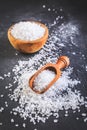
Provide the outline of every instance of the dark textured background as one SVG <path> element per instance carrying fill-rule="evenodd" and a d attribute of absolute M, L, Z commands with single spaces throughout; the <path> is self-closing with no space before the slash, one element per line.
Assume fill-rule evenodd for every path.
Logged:
<path fill-rule="evenodd" d="M 68 52 L 66 51 L 72 52 L 73 50 L 75 51 L 77 55 L 73 56 L 69 53 L 69 56 L 71 60 L 71 66 L 73 66 L 75 71 L 82 83 L 83 88 L 81 87 L 82 94 L 86 96 L 87 96 L 87 73 L 84 68 L 85 65 L 87 65 L 87 11 L 86 0 L 80 0 L 82 1 L 76 0 L 49 0 L 27 0 L 9 1 L 1 0 L 0 5 L 0 75 L 2 75 L 6 73 L 12 69 L 19 59 L 23 60 L 28 58 L 31 55 L 25 55 L 21 53 L 18 54 L 18 56 L 15 55 L 16 51 L 9 43 L 8 39 L 7 38 L 7 31 L 10 25 L 17 22 L 22 20 L 33 19 L 37 20 L 40 19 L 43 23 L 47 23 L 52 22 L 52 17 L 56 17 L 51 15 L 53 14 L 47 14 L 46 10 L 41 9 L 43 4 L 49 5 L 47 6 L 50 7 L 58 8 L 62 7 L 63 8 L 65 17 L 65 21 L 69 19 L 73 19 L 75 23 L 80 25 L 81 37 L 77 38 L 78 48 L 72 47 L 74 48 L 69 48 L 63 49 L 61 54 L 66 53 Z M 12 115 L 8 114 L 12 107 L 15 106 L 14 102 L 12 103 L 7 97 L 8 91 L 4 89 L 6 87 L 3 87 L 13 79 L 9 77 L 8 81 L 2 81 L 0 84 L 0 94 L 4 94 L 5 96 L 3 100 L 2 101 L 0 97 L 0 106 L 4 106 L 4 101 L 7 100 L 9 104 L 9 107 L 5 109 L 1 114 L 0 112 L 0 122 L 4 122 L 2 126 L 0 126 L 0 130 L 23 130 L 22 123 L 25 122 L 27 123 L 27 128 L 26 126 L 25 130 L 32 130 L 36 127 L 30 123 L 29 120 L 25 121 L 18 116 L 14 117 L 17 123 L 20 124 L 20 127 L 15 127 L 13 123 L 12 125 L 10 122 L 11 117 L 12 119 Z M 82 118 L 81 117 L 78 121 L 74 118 L 77 117 L 77 113 L 73 114 L 71 113 L 69 117 L 63 117 L 61 111 L 61 114 L 60 119 L 58 124 L 54 124 L 53 121 L 53 117 L 50 117 L 49 121 L 48 119 L 45 124 L 41 123 L 37 124 L 36 128 L 38 128 L 38 130 L 81 130 L 87 130 L 87 123 L 83 122 Z M 85 55 L 85 59 L 84 61 L 81 57 L 81 53 Z M 81 109 L 87 113 L 87 110 L 84 110 L 84 108 Z M 78 72 L 75 70 L 79 70 Z"/>

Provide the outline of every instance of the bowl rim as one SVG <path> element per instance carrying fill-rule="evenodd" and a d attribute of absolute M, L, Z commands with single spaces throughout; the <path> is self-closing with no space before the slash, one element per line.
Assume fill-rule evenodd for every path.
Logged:
<path fill-rule="evenodd" d="M 28 43 L 29 44 L 29 43 L 32 44 L 32 43 L 34 44 L 38 42 L 40 42 L 42 41 L 48 37 L 49 32 L 48 32 L 48 27 L 46 25 L 38 21 L 34 21 L 34 20 L 28 20 L 24 22 L 33 22 L 38 24 L 41 26 L 45 29 L 45 32 L 44 35 L 40 38 L 35 40 L 21 40 L 21 39 L 16 38 L 11 34 L 11 29 L 13 28 L 14 25 L 20 22 L 18 22 L 10 26 L 8 30 L 8 35 L 10 35 L 14 40 L 18 40 L 20 43 L 24 43 L 27 44 Z M 21 21 L 20 21 L 21 22 Z M 9 37 L 9 36 L 8 36 Z"/>

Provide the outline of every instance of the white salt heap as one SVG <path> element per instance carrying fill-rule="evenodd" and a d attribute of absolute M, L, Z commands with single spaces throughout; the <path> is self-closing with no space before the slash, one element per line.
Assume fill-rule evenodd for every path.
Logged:
<path fill-rule="evenodd" d="M 34 83 L 34 89 L 37 90 L 41 91 L 42 90 L 47 87 L 47 86 L 55 77 L 55 72 L 52 71 L 47 69 L 48 70 L 45 70 L 38 74 L 39 75 L 35 78 Z"/>
<path fill-rule="evenodd" d="M 17 68 L 19 66 L 25 66 L 27 65 L 19 61 L 19 65 L 15 67 L 14 72 L 17 76 L 16 78 L 15 76 L 15 80 L 17 80 L 18 84 L 17 88 L 15 88 L 14 93 L 8 96 L 12 99 L 10 100 L 18 101 L 19 103 L 19 105 L 15 108 L 12 109 L 14 115 L 14 112 L 18 112 L 19 113 L 21 117 L 25 119 L 30 118 L 30 122 L 34 122 L 32 123 L 35 124 L 40 121 L 45 122 L 52 114 L 58 121 L 59 115 L 59 110 L 66 110 L 70 109 L 70 108 L 74 110 L 77 109 L 79 110 L 79 106 L 84 103 L 84 99 L 81 95 L 79 91 L 75 90 L 76 91 L 72 91 L 72 88 L 79 83 L 81 83 L 77 80 L 74 80 L 70 79 L 70 76 L 73 70 L 70 68 L 69 68 L 65 71 L 63 73 L 61 77 L 56 83 L 56 85 L 52 86 L 48 91 L 43 94 L 37 94 L 31 90 L 32 89 L 28 86 L 29 78 L 36 72 L 33 70 L 28 70 L 28 67 L 27 68 L 26 67 L 27 71 L 23 72 L 22 70 L 17 71 L 16 67 Z M 18 72 L 19 73 L 21 72 L 21 76 L 18 76 Z M 66 90 L 66 93 L 63 94 L 63 91 Z M 27 64 L 28 65 L 28 61 Z"/>
<path fill-rule="evenodd" d="M 54 63 L 57 61 L 59 54 L 58 49 L 59 51 L 59 47 L 62 48 L 67 46 L 68 37 L 70 40 L 72 36 L 73 38 L 71 46 L 75 45 L 75 34 L 78 35 L 78 28 L 74 25 L 71 23 L 67 23 L 69 24 L 61 25 L 53 31 L 49 37 L 48 42 L 43 48 L 42 50 L 41 50 L 36 54 L 32 57 L 28 58 L 27 62 L 26 60 L 18 61 L 18 64 L 13 67 L 14 79 L 14 83 L 18 84 L 14 90 L 13 93 L 9 94 L 10 99 L 18 103 L 17 107 L 13 108 L 11 112 L 12 113 L 16 116 L 18 112 L 20 116 L 20 117 L 25 119 L 23 120 L 26 120 L 28 117 L 32 123 L 35 124 L 38 122 L 42 121 L 44 124 L 46 121 L 51 115 L 54 116 L 54 123 L 58 122 L 60 115 L 59 116 L 59 111 L 62 110 L 68 111 L 70 108 L 73 112 L 73 113 L 77 110 L 79 113 L 80 111 L 80 106 L 84 105 L 86 102 L 84 98 L 81 94 L 81 92 L 76 89 L 75 86 L 77 87 L 77 86 L 80 82 L 79 80 L 70 78 L 73 73 L 73 68 L 69 67 L 66 71 L 63 71 L 62 75 L 52 87 L 47 91 L 43 94 L 37 94 L 33 91 L 31 89 L 29 86 L 29 78 L 38 70 L 36 69 L 35 71 L 35 67 L 38 66 L 38 69 L 42 67 L 45 64 L 50 62 Z M 39 88 L 44 87 L 42 83 L 40 87 L 39 85 Z M 65 116 L 68 116 L 68 113 L 65 113 Z M 66 41 L 64 44 L 63 41 Z M 43 77 L 44 79 L 44 75 L 43 73 Z M 41 76 L 40 79 L 38 80 L 41 80 Z M 83 121 L 86 121 L 86 117 L 85 120 Z M 50 24 L 49 27 L 51 27 Z M 16 112 L 16 114 L 13 113 Z M 69 32 L 66 31 L 68 30 Z"/>
<path fill-rule="evenodd" d="M 33 41 L 31 40 L 36 40 L 42 37 L 43 37 L 43 36 L 45 32 L 45 30 L 41 25 L 34 22 L 18 22 L 20 23 L 16 23 L 12 28 L 11 33 L 16 39 L 24 40 L 28 41 L 27 40 Z"/>

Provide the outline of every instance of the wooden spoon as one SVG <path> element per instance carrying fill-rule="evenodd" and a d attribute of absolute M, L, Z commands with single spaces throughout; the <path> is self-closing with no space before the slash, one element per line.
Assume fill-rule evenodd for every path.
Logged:
<path fill-rule="evenodd" d="M 66 67 L 70 64 L 69 58 L 66 56 L 60 56 L 56 64 L 50 63 L 49 63 L 44 66 L 39 70 L 30 78 L 29 83 L 30 88 L 35 92 L 39 94 L 41 94 L 45 92 L 58 80 L 61 75 L 61 69 L 65 68 Z M 47 69 L 55 72 L 55 78 L 43 89 L 41 91 L 37 90 L 34 89 L 35 85 L 34 87 L 34 81 L 35 79 L 39 74 L 40 73 L 45 70 L 47 70 Z"/>

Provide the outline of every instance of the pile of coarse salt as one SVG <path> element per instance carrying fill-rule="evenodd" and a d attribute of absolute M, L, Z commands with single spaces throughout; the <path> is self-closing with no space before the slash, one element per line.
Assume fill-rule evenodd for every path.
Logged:
<path fill-rule="evenodd" d="M 62 75 L 56 83 L 47 91 L 43 94 L 37 94 L 33 91 L 31 89 L 29 86 L 29 80 L 32 75 L 36 72 L 36 70 L 32 70 L 28 68 L 30 66 L 27 66 L 26 70 L 24 73 L 21 69 L 20 66 L 25 66 L 27 65 L 23 63 L 25 62 L 19 62 L 19 65 L 14 68 L 13 71 L 17 76 L 16 75 L 15 79 L 18 83 L 18 85 L 13 92 L 14 93 L 8 96 L 13 100 L 20 103 L 19 104 L 16 108 L 13 108 L 12 110 L 14 115 L 14 112 L 18 112 L 22 118 L 24 118 L 25 121 L 28 118 L 30 118 L 30 123 L 31 121 L 34 125 L 35 123 L 42 121 L 44 124 L 48 118 L 52 115 L 54 116 L 54 121 L 58 122 L 59 118 L 59 112 L 60 110 L 64 110 L 66 111 L 69 109 L 71 109 L 75 111 L 76 109 L 79 111 L 81 105 L 85 104 L 83 103 L 85 102 L 83 97 L 82 97 L 80 92 L 76 90 L 72 90 L 72 88 L 76 86 L 80 81 L 74 79 L 73 81 L 70 77 L 70 76 L 73 70 L 73 69 L 69 67 L 66 71 L 64 71 Z M 19 66 L 19 70 L 17 72 L 17 69 Z M 27 64 L 28 65 L 28 61 Z M 21 72 L 21 76 L 20 74 Z M 66 114 L 65 115 L 66 117 Z M 68 117 L 68 114 L 67 115 Z"/>
<path fill-rule="evenodd" d="M 79 35 L 78 28 L 74 25 L 71 23 L 66 23 L 68 24 L 63 24 L 58 27 L 58 30 L 57 28 L 53 30 L 49 37 L 48 42 L 39 52 L 32 57 L 28 58 L 28 60 L 19 60 L 17 65 L 14 66 L 12 72 L 13 70 L 14 76 L 14 85 L 16 82 L 17 87 L 13 90 L 13 95 L 12 93 L 8 95 L 12 101 L 18 102 L 18 103 L 17 107 L 13 108 L 11 112 L 12 113 L 15 115 L 19 114 L 22 119 L 23 117 L 26 121 L 28 117 L 32 123 L 35 124 L 40 121 L 44 123 L 45 123 L 47 119 L 51 116 L 54 116 L 54 122 L 57 123 L 59 119 L 60 115 L 59 112 L 60 110 L 64 110 L 65 112 L 65 116 L 68 116 L 68 111 L 70 108 L 73 112 L 80 112 L 80 106 L 85 105 L 86 108 L 87 106 L 87 101 L 84 100 L 86 99 L 82 96 L 80 91 L 79 91 L 75 88 L 80 82 L 79 80 L 70 78 L 72 73 L 73 73 L 73 68 L 70 67 L 65 70 L 67 71 L 63 71 L 62 75 L 52 87 L 47 91 L 43 94 L 37 94 L 33 91 L 31 89 L 29 86 L 29 80 L 32 75 L 40 68 L 45 64 L 50 62 L 55 63 L 57 60 L 59 56 L 59 54 L 58 50 L 62 48 L 67 46 L 66 43 L 68 43 L 68 39 L 72 39 L 71 44 L 72 42 L 71 46 L 75 45 L 75 39 L 76 35 Z M 84 122 L 86 122 L 87 118 L 87 114 L 84 118 Z M 65 39 L 67 41 L 64 43 Z M 75 119 L 79 119 L 78 117 Z"/>
<path fill-rule="evenodd" d="M 30 41 L 39 39 L 39 38 L 43 37 L 43 36 L 45 32 L 45 30 L 41 25 L 34 22 L 31 22 L 27 21 L 25 22 L 21 22 L 17 23 L 12 27 L 11 32 L 11 33 L 16 39 L 25 40 L 27 41 L 28 39 Z"/>
<path fill-rule="evenodd" d="M 48 70 L 43 70 L 42 72 L 38 74 L 34 81 L 33 86 L 34 84 L 34 90 L 39 90 L 40 91 L 46 88 L 49 83 L 54 79 L 56 75 L 55 76 L 55 72 L 47 69 Z"/>

